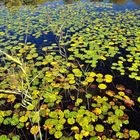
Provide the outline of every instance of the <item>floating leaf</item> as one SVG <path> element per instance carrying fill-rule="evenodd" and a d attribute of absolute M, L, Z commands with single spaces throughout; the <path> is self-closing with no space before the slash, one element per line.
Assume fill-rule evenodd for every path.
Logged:
<path fill-rule="evenodd" d="M 117 84 L 116 87 L 118 90 L 124 91 L 125 89 L 125 87 L 123 85 Z"/>
<path fill-rule="evenodd" d="M 123 116 L 124 114 L 123 110 L 119 109 L 116 109 L 115 112 L 116 115 L 119 116 Z"/>
<path fill-rule="evenodd" d="M 108 87 L 104 84 L 100 84 L 98 85 L 99 89 L 106 89 Z"/>
<path fill-rule="evenodd" d="M 54 134 L 55 138 L 57 139 L 61 138 L 63 134 L 62 133 L 61 131 L 56 131 Z"/>
<path fill-rule="evenodd" d="M 107 90 L 105 93 L 110 96 L 113 97 L 115 94 L 115 92 L 111 90 Z"/>
<path fill-rule="evenodd" d="M 130 130 L 129 133 L 130 136 L 135 139 L 138 139 L 140 136 L 139 132 L 135 130 Z"/>
<path fill-rule="evenodd" d="M 92 137 L 88 140 L 99 140 L 99 137 L 95 136 L 93 137 Z"/>
<path fill-rule="evenodd" d="M 95 130 L 98 132 L 103 132 L 104 130 L 104 126 L 100 124 L 98 124 L 95 126 Z"/>
<path fill-rule="evenodd" d="M 54 127 L 57 128 L 55 129 L 59 131 L 63 129 L 63 125 L 62 124 L 58 124 Z"/>
<path fill-rule="evenodd" d="M 78 69 L 74 69 L 72 70 L 76 77 L 81 77 L 82 76 L 82 72 Z"/>
<path fill-rule="evenodd" d="M 137 100 L 140 104 L 140 97 L 138 97 Z"/>
<path fill-rule="evenodd" d="M 73 126 L 72 128 L 71 126 L 71 130 L 75 132 L 75 133 L 79 133 L 79 128 L 77 126 Z"/>
<path fill-rule="evenodd" d="M 81 140 L 83 137 L 83 135 L 81 134 L 75 134 L 75 139 L 77 140 Z"/>
<path fill-rule="evenodd" d="M 68 118 L 68 121 L 67 119 L 68 124 L 72 125 L 73 124 L 75 123 L 75 119 L 73 118 Z"/>
<path fill-rule="evenodd" d="M 20 140 L 20 136 L 18 135 L 14 136 L 13 135 L 12 140 Z"/>
<path fill-rule="evenodd" d="M 113 76 L 108 74 L 106 74 L 105 77 L 105 82 L 110 83 L 112 82 Z"/>
<path fill-rule="evenodd" d="M 37 134 L 39 131 L 39 126 L 35 125 L 33 126 L 32 126 L 30 130 L 31 134 L 36 135 L 37 135 Z"/>
<path fill-rule="evenodd" d="M 5 135 L 0 135 L 0 140 L 10 140 L 10 138 L 9 138 Z"/>
<path fill-rule="evenodd" d="M 92 72 L 90 72 L 89 75 L 89 77 L 95 77 L 96 75 L 96 73 Z"/>
<path fill-rule="evenodd" d="M 1 115 L 0 118 L 0 125 L 4 120 L 4 119 Z"/>
<path fill-rule="evenodd" d="M 97 115 L 100 115 L 102 112 L 100 108 L 96 108 L 92 111 Z"/>
<path fill-rule="evenodd" d="M 118 138 L 123 138 L 123 133 L 119 132 L 117 132 L 116 135 Z"/>
<path fill-rule="evenodd" d="M 123 99 L 123 100 L 126 105 L 131 107 L 134 106 L 134 101 L 130 99 Z"/>
<path fill-rule="evenodd" d="M 120 130 L 120 126 L 116 124 L 114 124 L 113 126 L 112 124 L 112 128 L 115 132 L 119 132 Z"/>
<path fill-rule="evenodd" d="M 90 77 L 87 77 L 86 80 L 87 82 L 91 82 L 90 83 L 94 81 L 94 78 Z"/>
<path fill-rule="evenodd" d="M 19 121 L 23 123 L 27 121 L 28 119 L 28 117 L 26 116 L 21 116 L 19 119 Z"/>

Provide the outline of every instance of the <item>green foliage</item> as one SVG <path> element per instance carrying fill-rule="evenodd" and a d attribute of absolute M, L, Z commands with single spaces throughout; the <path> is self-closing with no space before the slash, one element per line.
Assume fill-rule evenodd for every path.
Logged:
<path fill-rule="evenodd" d="M 124 113 L 121 109 L 116 109 L 115 112 L 116 115 L 121 117 L 122 115 L 123 117 Z"/>
<path fill-rule="evenodd" d="M 104 130 L 104 126 L 99 124 L 98 123 L 95 127 L 95 130 L 98 132 L 103 132 Z"/>
<path fill-rule="evenodd" d="M 16 135 L 17 136 L 13 136 L 12 139 L 13 140 L 20 140 L 20 136 Z"/>
<path fill-rule="evenodd" d="M 140 97 L 138 97 L 137 100 L 140 104 Z"/>
<path fill-rule="evenodd" d="M 68 118 L 68 124 L 72 125 L 73 124 L 75 123 L 75 119 L 73 118 Z"/>
<path fill-rule="evenodd" d="M 54 134 L 55 138 L 58 139 L 61 137 L 63 136 L 61 135 L 63 135 L 61 131 L 56 131 Z"/>
<path fill-rule="evenodd" d="M 120 127 L 119 124 L 116 124 L 112 125 L 112 127 L 113 131 L 118 132 L 120 131 Z"/>
<path fill-rule="evenodd" d="M 137 139 L 140 137 L 139 132 L 135 130 L 131 130 L 130 129 L 129 134 L 132 138 Z"/>
<path fill-rule="evenodd" d="M 5 135 L 0 135 L 0 140 L 11 140 Z"/>
<path fill-rule="evenodd" d="M 6 128 L 6 133 L 0 130 L 0 139 L 5 140 L 19 140 L 21 137 L 15 133 L 24 131 L 25 135 L 29 136 L 33 135 L 35 139 L 45 139 L 45 132 L 49 135 L 48 139 L 72 140 L 75 139 L 79 140 L 86 139 L 94 140 L 107 139 L 139 139 L 139 132 L 135 130 L 127 129 L 130 120 L 127 110 L 133 109 L 134 104 L 139 104 L 140 100 L 131 94 L 131 90 L 126 87 L 115 82 L 118 74 L 123 80 L 123 75 L 134 79 L 138 82 L 140 80 L 139 71 L 140 64 L 139 49 L 139 38 L 140 34 L 138 30 L 140 24 L 137 19 L 139 18 L 140 10 L 131 11 L 127 10 L 122 13 L 121 11 L 115 12 L 110 4 L 105 5 L 103 4 L 81 3 L 77 5 L 56 6 L 54 9 L 51 5 L 36 7 L 22 7 L 19 11 L 14 9 L 7 9 L 1 5 L 0 14 L 1 18 L 0 23 L 0 56 L 1 60 L 0 67 L 0 122 L 1 128 Z M 111 72 L 105 73 L 102 71 L 107 68 L 112 68 Z M 122 48 L 126 53 L 121 54 Z M 51 34 L 52 43 L 49 37 Z M 97 11 L 102 7 L 102 11 Z M 120 71 L 120 76 L 116 71 Z M 11 129 L 17 130 L 11 132 Z"/>

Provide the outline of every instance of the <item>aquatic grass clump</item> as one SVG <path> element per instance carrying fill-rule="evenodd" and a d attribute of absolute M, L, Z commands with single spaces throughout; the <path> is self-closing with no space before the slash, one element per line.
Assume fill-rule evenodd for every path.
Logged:
<path fill-rule="evenodd" d="M 4 140 L 15 139 L 33 139 L 37 140 L 50 139 L 70 140 L 95 139 L 140 139 L 139 128 L 131 127 L 130 111 L 138 113 L 138 106 L 140 106 L 140 99 L 132 94 L 136 91 L 132 89 L 128 86 L 121 84 L 119 80 L 115 82 L 116 78 L 126 76 L 131 78 L 135 78 L 136 82 L 139 82 L 139 41 L 138 37 L 139 33 L 139 24 L 138 20 L 140 12 L 139 10 L 131 11 L 127 10 L 123 13 L 114 11 L 111 5 L 97 4 L 81 4 L 66 6 L 45 6 L 33 8 L 29 7 L 23 7 L 19 10 L 9 12 L 7 8 L 1 7 L 0 12 L 1 17 L 0 24 L 1 31 L 0 34 L 0 59 L 0 122 L 2 130 L 0 132 L 0 139 Z M 137 75 L 137 77 L 132 77 L 129 71 L 133 71 L 133 75 Z M 118 75 L 114 69 L 120 71 L 122 75 Z M 104 10 L 98 11 L 101 7 Z"/>

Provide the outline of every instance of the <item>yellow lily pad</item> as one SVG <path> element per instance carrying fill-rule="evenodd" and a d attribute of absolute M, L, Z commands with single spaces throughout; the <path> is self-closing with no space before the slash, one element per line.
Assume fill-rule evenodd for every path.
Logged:
<path fill-rule="evenodd" d="M 98 87 L 100 89 L 106 89 L 108 87 L 104 84 L 99 84 Z"/>

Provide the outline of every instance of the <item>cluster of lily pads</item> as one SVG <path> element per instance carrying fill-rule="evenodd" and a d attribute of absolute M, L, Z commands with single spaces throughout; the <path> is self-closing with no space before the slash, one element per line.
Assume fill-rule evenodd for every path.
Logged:
<path fill-rule="evenodd" d="M 111 5 L 101 4 L 81 3 L 74 5 L 64 6 L 52 5 L 35 7 L 22 7 L 19 9 L 8 9 L 1 6 L 0 13 L 1 18 L 0 23 L 0 102 L 0 140 L 38 139 L 43 140 L 43 139 L 78 140 L 86 139 L 93 140 L 102 140 L 128 139 L 132 140 L 140 138 L 139 130 L 135 130 L 135 128 L 130 127 L 129 112 L 131 110 L 139 113 L 136 106 L 140 106 L 140 97 L 135 97 L 132 90 L 119 83 L 114 83 L 114 79 L 117 77 L 115 69 L 120 71 L 122 76 L 126 75 L 131 78 L 133 78 L 139 82 L 140 53 L 139 50 L 140 42 L 139 38 L 140 34 L 139 29 L 139 18 L 140 10 L 128 11 L 123 12 L 119 11 L 114 11 Z M 106 68 L 113 69 L 106 72 Z"/>

